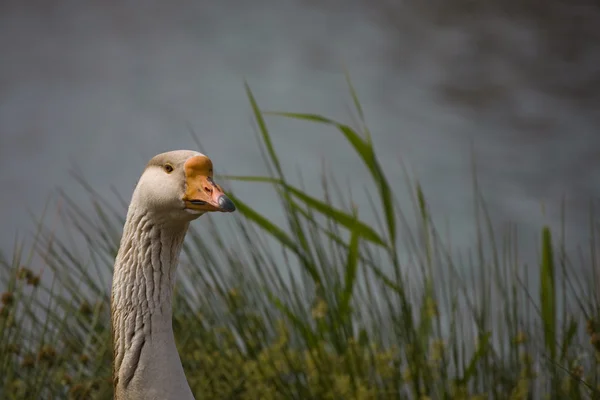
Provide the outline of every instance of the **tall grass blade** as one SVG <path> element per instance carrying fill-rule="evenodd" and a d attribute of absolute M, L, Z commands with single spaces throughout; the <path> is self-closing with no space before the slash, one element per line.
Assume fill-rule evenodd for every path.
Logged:
<path fill-rule="evenodd" d="M 273 163 L 279 176 L 283 177 L 282 169 L 267 128 L 266 123 L 254 96 L 247 82 L 244 83 L 247 96 L 250 102 L 251 107 L 262 137 L 262 139 L 267 150 L 269 157 Z"/>
<path fill-rule="evenodd" d="M 363 238 L 376 244 L 381 246 L 386 247 L 386 243 L 370 226 L 363 222 L 359 221 L 352 215 L 335 208 L 324 202 L 306 194 L 301 190 L 285 183 L 282 180 L 265 177 L 234 176 L 228 175 L 223 177 L 224 179 L 242 181 L 267 182 L 283 186 L 289 193 L 307 205 L 312 210 L 320 213 L 330 218 L 337 223 L 348 229 L 356 229 Z"/>
<path fill-rule="evenodd" d="M 344 280 L 344 286 L 339 299 L 339 316 L 341 321 L 344 322 L 348 321 L 350 316 L 350 304 L 354 289 L 357 274 L 359 255 L 359 247 L 360 237 L 359 228 L 355 227 L 352 231 L 348 252 L 348 256 L 345 269 Z"/>
<path fill-rule="evenodd" d="M 540 303 L 545 345 L 552 361 L 556 361 L 556 346 L 557 342 L 556 333 L 556 327 L 557 323 L 556 318 L 557 313 L 556 306 L 555 272 L 552 239 L 550 228 L 545 226 L 542 231 L 541 265 L 540 268 Z"/>
<path fill-rule="evenodd" d="M 334 126 L 342 133 L 355 150 L 369 170 L 378 189 L 380 194 L 388 228 L 390 248 L 395 245 L 396 237 L 396 222 L 394 213 L 393 198 L 391 190 L 384 173 L 377 160 L 372 144 L 362 138 L 349 126 L 324 117 L 316 114 L 309 114 L 282 112 L 264 112 L 268 115 L 276 115 L 296 119 L 326 124 Z"/>

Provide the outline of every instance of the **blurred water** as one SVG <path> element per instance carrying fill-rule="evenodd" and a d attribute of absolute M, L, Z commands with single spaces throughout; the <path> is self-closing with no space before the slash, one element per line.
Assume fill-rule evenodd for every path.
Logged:
<path fill-rule="evenodd" d="M 86 205 L 83 191 L 67 172 L 75 166 L 99 192 L 108 194 L 112 185 L 127 199 L 147 160 L 156 153 L 179 148 L 196 148 L 186 126 L 193 126 L 219 173 L 265 173 L 252 126 L 242 80 L 247 79 L 263 108 L 320 113 L 349 122 L 349 99 L 342 69 L 347 66 L 363 103 L 381 160 L 399 192 L 404 188 L 399 160 L 410 165 L 422 182 L 437 214 L 452 226 L 454 244 L 467 245 L 473 239 L 470 163 L 470 142 L 474 143 L 482 188 L 496 221 L 517 220 L 532 237 L 541 222 L 558 223 L 561 197 L 566 194 L 571 242 L 583 241 L 587 234 L 587 206 L 599 192 L 600 143 L 598 106 L 600 69 L 597 8 L 561 5 L 576 22 L 566 25 L 558 20 L 539 25 L 515 15 L 455 10 L 451 14 L 443 2 L 311 2 L 258 0 L 251 3 L 231 0 L 217 2 L 180 0 L 169 2 L 131 0 L 123 2 L 2 2 L 0 14 L 0 250 L 9 254 L 17 231 L 24 234 L 34 229 L 26 210 L 39 214 L 50 192 L 59 186 Z M 270 123 L 276 145 L 290 172 L 300 168 L 309 188 L 318 185 L 322 159 L 352 186 L 358 204 L 367 207 L 363 186 L 368 174 L 337 132 L 319 126 L 274 119 Z M 259 185 L 234 185 L 238 196 L 279 222 L 282 216 L 273 205 L 275 197 Z M 547 217 L 542 216 L 540 203 L 546 203 Z"/>

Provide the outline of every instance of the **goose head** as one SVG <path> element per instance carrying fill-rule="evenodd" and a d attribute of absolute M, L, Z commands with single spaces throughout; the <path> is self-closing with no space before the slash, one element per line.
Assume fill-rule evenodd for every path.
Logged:
<path fill-rule="evenodd" d="M 186 150 L 179 150 L 158 154 L 150 160 L 138 182 L 132 197 L 132 207 L 143 208 L 143 212 L 152 214 L 158 220 L 189 222 L 208 212 L 235 212 L 235 205 L 213 179 L 213 168 L 212 161 L 202 153 Z"/>

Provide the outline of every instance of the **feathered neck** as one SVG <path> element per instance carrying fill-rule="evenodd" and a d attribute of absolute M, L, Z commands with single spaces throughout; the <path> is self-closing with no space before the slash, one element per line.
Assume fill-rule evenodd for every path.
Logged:
<path fill-rule="evenodd" d="M 189 222 L 182 221 L 166 223 L 155 215 L 140 209 L 133 204 L 129 209 L 118 254 L 115 262 L 112 286 L 111 309 L 114 352 L 114 370 L 113 375 L 116 400 L 145 399 L 194 399 L 187 382 L 175 344 L 172 326 L 172 296 L 179 256 Z"/>

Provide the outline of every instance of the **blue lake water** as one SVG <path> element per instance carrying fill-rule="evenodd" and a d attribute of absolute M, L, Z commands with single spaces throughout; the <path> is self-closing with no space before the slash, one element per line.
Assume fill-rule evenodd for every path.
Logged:
<path fill-rule="evenodd" d="M 573 246 L 588 236 L 588 205 L 600 192 L 600 125 L 599 100 L 600 52 L 597 9 L 573 9 L 580 30 L 588 29 L 585 42 L 551 41 L 567 27 L 556 25 L 556 34 L 523 18 L 506 15 L 468 15 L 440 22 L 442 5 L 406 1 L 398 9 L 375 2 L 307 2 L 262 0 L 250 3 L 228 0 L 217 2 L 179 0 L 171 2 L 148 1 L 102 2 L 3 2 L 0 14 L 0 250 L 9 256 L 17 232 L 25 236 L 35 228 L 27 211 L 37 214 L 58 186 L 89 209 L 85 193 L 68 172 L 75 168 L 97 191 L 112 199 L 111 186 L 127 199 L 147 160 L 156 153 L 178 148 L 196 148 L 187 126 L 193 127 L 220 174 L 261 174 L 266 172 L 256 140 L 243 83 L 246 78 L 262 107 L 274 110 L 320 113 L 349 123 L 351 102 L 343 72 L 347 67 L 361 99 L 380 159 L 399 194 L 405 189 L 400 163 L 408 164 L 420 180 L 441 224 L 448 223 L 456 246 L 467 246 L 474 241 L 470 145 L 475 149 L 481 186 L 495 222 L 517 221 L 523 228 L 523 240 L 535 240 L 541 223 L 560 224 L 560 201 L 566 196 L 568 214 L 567 227 Z M 301 170 L 307 187 L 318 190 L 323 162 L 351 189 L 360 208 L 369 207 L 364 187 L 368 174 L 339 132 L 319 125 L 269 118 L 269 126 L 287 171 Z M 284 221 L 272 192 L 257 184 L 234 184 L 237 195 L 279 223 Z"/>

